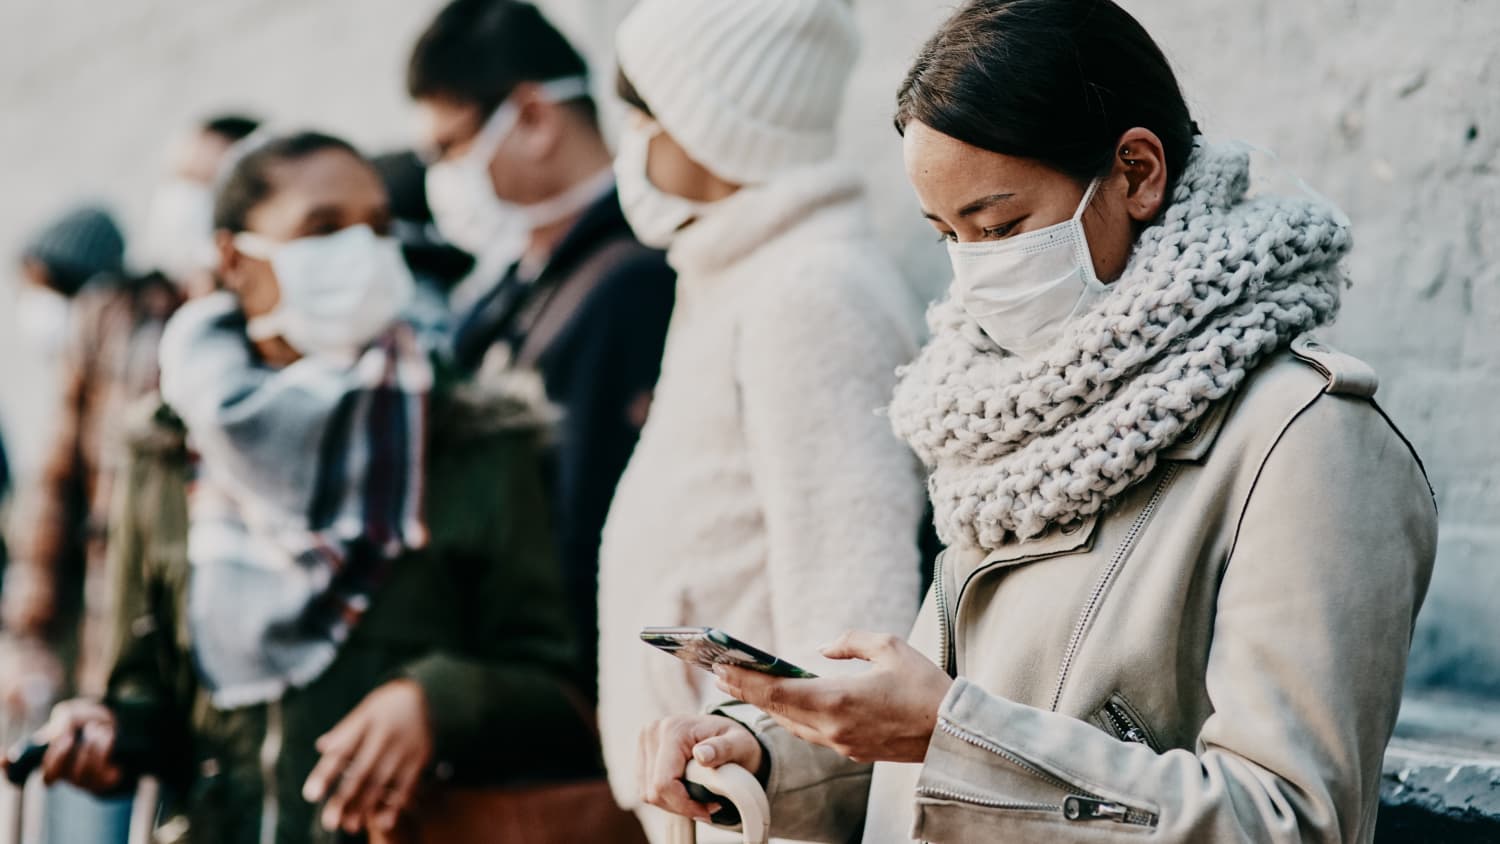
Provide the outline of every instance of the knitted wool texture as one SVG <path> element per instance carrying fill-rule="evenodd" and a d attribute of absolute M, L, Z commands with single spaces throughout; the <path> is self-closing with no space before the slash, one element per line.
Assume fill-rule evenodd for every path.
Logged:
<path fill-rule="evenodd" d="M 1153 471 L 1159 453 L 1177 441 L 1214 403 L 1235 391 L 1257 364 L 1302 333 L 1335 319 L 1345 278 L 1340 263 L 1350 246 L 1350 234 L 1331 207 L 1307 199 L 1263 196 L 1248 198 L 1249 158 L 1242 148 L 1197 146 L 1160 220 L 1141 234 L 1124 273 L 1090 312 L 1074 320 L 1046 353 L 1028 362 L 1002 351 L 951 297 L 934 305 L 927 316 L 933 337 L 914 363 L 903 370 L 890 410 L 893 426 L 930 469 L 929 488 L 938 531 L 945 544 L 992 549 L 1089 516 Z"/>

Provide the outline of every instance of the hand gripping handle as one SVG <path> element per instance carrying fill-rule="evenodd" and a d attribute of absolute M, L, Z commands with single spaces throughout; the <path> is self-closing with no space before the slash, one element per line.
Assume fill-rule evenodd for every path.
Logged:
<path fill-rule="evenodd" d="M 727 764 L 718 768 L 708 768 L 690 760 L 687 765 L 685 779 L 690 782 L 699 784 L 728 801 L 739 812 L 745 844 L 767 844 L 769 837 L 769 804 L 767 796 L 754 775 L 739 765 Z M 696 844 L 696 822 L 686 817 L 674 817 L 668 838 L 668 844 Z"/>

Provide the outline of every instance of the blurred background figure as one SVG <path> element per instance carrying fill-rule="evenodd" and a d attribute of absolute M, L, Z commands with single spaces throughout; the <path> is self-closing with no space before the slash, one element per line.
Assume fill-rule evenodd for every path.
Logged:
<path fill-rule="evenodd" d="M 585 672 L 593 677 L 599 537 L 616 486 L 649 409 L 673 301 L 673 276 L 660 252 L 641 246 L 624 220 L 614 186 L 611 156 L 602 136 L 582 57 L 533 5 L 513 0 L 456 0 L 443 9 L 417 42 L 408 65 L 408 92 L 417 103 L 432 164 L 427 172 L 427 199 L 440 231 L 449 241 L 476 256 L 484 292 L 459 318 L 452 353 L 460 369 L 533 369 L 540 372 L 548 396 L 564 413 L 556 444 L 549 453 L 547 477 L 553 501 L 553 519 L 572 616 L 584 649 Z"/>
<path fill-rule="evenodd" d="M 634 754 L 642 728 L 658 718 L 696 713 L 723 700 L 707 675 L 641 646 L 636 634 L 647 625 L 716 626 L 820 674 L 840 671 L 816 650 L 850 628 L 905 634 L 915 617 L 921 592 L 918 541 L 923 492 L 917 461 L 875 410 L 888 402 L 898 368 L 916 353 L 922 308 L 878 239 L 857 170 L 837 156 L 835 122 L 858 47 L 854 18 L 843 0 L 773 0 L 728 4 L 712 0 L 642 0 L 618 30 L 619 94 L 631 108 L 616 164 L 624 213 L 642 242 L 665 248 L 679 279 L 679 310 L 672 322 L 655 403 L 610 511 L 601 554 L 600 721 L 612 787 L 622 806 L 640 803 Z M 637 809 L 654 841 L 666 840 L 664 815 L 649 805 Z"/>
<path fill-rule="evenodd" d="M 20 277 L 16 303 L 15 326 L 26 338 L 33 351 L 45 356 L 59 355 L 64 347 L 72 301 L 89 281 L 103 275 L 117 275 L 123 272 L 125 242 L 123 232 L 109 211 L 92 204 L 68 210 L 36 231 L 23 248 L 19 264 Z"/>
<path fill-rule="evenodd" d="M 61 400 L 52 415 L 51 440 L 39 472 L 22 491 L 12 521 L 14 540 L 0 600 L 0 713 L 10 732 L 35 725 L 51 701 L 75 688 L 96 692 L 103 690 L 105 630 L 101 623 L 109 597 L 105 583 L 104 533 L 119 450 L 114 425 L 129 401 L 156 387 L 156 346 L 164 320 L 178 302 L 177 291 L 160 276 L 130 277 L 124 271 L 125 238 L 112 216 L 101 208 L 86 206 L 68 212 L 39 231 L 24 248 L 21 262 L 24 284 L 19 295 L 16 318 L 40 358 L 57 357 Z M 74 840 L 118 841 L 128 820 L 128 801 L 98 804 L 75 792 L 59 792 L 49 803 L 49 828 L 82 836 Z"/>
<path fill-rule="evenodd" d="M 215 183 L 231 147 L 251 134 L 259 127 L 258 119 L 244 115 L 223 114 L 201 121 L 174 141 L 170 147 L 166 172 L 152 194 L 147 212 L 146 225 L 136 262 L 147 269 L 159 272 L 178 285 L 186 296 L 193 297 L 214 290 L 213 270 L 217 258 L 213 241 L 212 208 Z"/>
<path fill-rule="evenodd" d="M 23 267 L 31 286 L 22 301 L 20 323 L 56 339 L 38 338 L 42 348 L 57 347 L 61 399 L 52 416 L 50 442 L 39 473 L 25 486 L 14 522 L 16 563 L 9 567 L 0 601 L 0 665 L 0 699 L 8 719 L 25 724 L 61 694 L 101 695 L 108 671 L 107 642 L 109 596 L 105 562 L 109 511 L 125 445 L 119 425 L 128 405 L 157 389 L 157 351 L 164 324 L 185 297 L 213 290 L 212 189 L 228 148 L 257 128 L 252 118 L 226 115 L 203 121 L 172 144 L 168 173 L 153 195 L 143 244 L 136 254 L 149 271 L 132 275 L 124 267 L 125 240 L 114 220 L 99 209 L 79 209 L 40 233 L 24 252 Z M 129 801 L 121 799 L 99 804 L 76 792 L 60 788 L 49 802 L 47 826 L 51 840 L 119 840 L 128 817 Z"/>
<path fill-rule="evenodd" d="M 391 235 L 400 243 L 404 257 L 417 283 L 417 291 L 408 313 L 409 318 L 422 330 L 440 342 L 446 342 L 453 328 L 452 313 L 449 304 L 449 294 L 475 267 L 474 257 L 446 242 L 436 227 L 426 196 L 426 165 L 415 151 L 403 150 L 375 156 L 371 161 L 389 193 L 391 213 Z"/>
<path fill-rule="evenodd" d="M 215 203 L 221 290 L 187 304 L 172 320 L 161 343 L 162 398 L 136 406 L 125 425 L 130 439 L 111 537 L 114 650 L 106 695 L 60 703 L 40 737 L 50 742 L 42 773 L 105 794 L 145 772 L 156 774 L 180 797 L 170 829 L 178 840 L 232 844 L 362 840 L 364 831 L 391 828 L 430 772 L 453 784 L 599 777 L 598 748 L 574 679 L 576 661 L 549 536 L 536 452 L 545 416 L 527 394 L 494 385 L 463 385 L 437 364 L 402 315 L 416 285 L 393 238 L 385 189 L 371 164 L 339 138 L 305 132 L 266 141 L 235 164 Z"/>
<path fill-rule="evenodd" d="M 213 288 L 212 189 L 228 149 L 257 128 L 255 119 L 227 114 L 203 121 L 172 143 L 167 174 L 154 193 L 143 245 L 137 254 L 148 272 L 131 275 L 124 268 L 125 240 L 109 214 L 89 207 L 70 213 L 37 235 L 24 252 L 23 267 L 30 284 L 21 305 L 21 324 L 63 339 L 59 345 L 61 394 L 41 472 L 24 490 L 19 517 L 14 524 L 16 558 L 0 600 L 0 617 L 6 636 L 0 647 L 37 656 L 21 663 L 23 669 L 0 677 L 0 695 L 14 713 L 24 688 L 42 689 L 41 678 L 66 676 L 83 694 L 103 691 L 103 615 L 107 605 L 103 567 L 108 513 L 124 441 L 117 426 L 126 406 L 157 388 L 157 348 L 164 323 L 187 294 Z"/>

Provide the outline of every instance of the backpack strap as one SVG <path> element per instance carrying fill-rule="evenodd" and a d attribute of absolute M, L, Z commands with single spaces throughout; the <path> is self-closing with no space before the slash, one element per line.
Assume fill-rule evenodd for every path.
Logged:
<path fill-rule="evenodd" d="M 540 297 L 535 310 L 522 316 L 523 321 L 527 326 L 521 346 L 516 352 L 515 362 L 525 367 L 535 367 L 542 356 L 572 320 L 574 316 L 612 268 L 626 260 L 634 253 L 646 249 L 631 237 L 622 235 L 612 239 L 599 247 L 558 283 L 556 288 L 548 294 Z"/>

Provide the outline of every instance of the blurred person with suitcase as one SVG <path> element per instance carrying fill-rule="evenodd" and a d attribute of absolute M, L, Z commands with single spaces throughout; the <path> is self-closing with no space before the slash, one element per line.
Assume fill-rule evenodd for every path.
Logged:
<path fill-rule="evenodd" d="M 85 208 L 71 213 L 39 233 L 24 253 L 24 268 L 30 281 L 20 318 L 42 332 L 59 332 L 61 394 L 40 472 L 23 487 L 13 523 L 16 557 L 0 606 L 5 636 L 0 641 L 0 694 L 8 719 L 23 721 L 62 694 L 101 694 L 106 676 L 107 584 L 104 547 L 115 478 L 124 457 L 124 434 L 120 427 L 125 407 L 157 387 L 157 347 L 165 322 L 187 294 L 212 289 L 212 183 L 229 147 L 256 129 L 254 118 L 224 114 L 201 121 L 172 143 L 166 173 L 150 201 L 146 230 L 134 257 L 147 271 L 132 274 L 124 268 L 124 236 L 103 210 Z M 49 801 L 47 820 L 50 840 L 120 840 L 128 806 L 120 799 L 103 805 L 62 788 Z"/>
<path fill-rule="evenodd" d="M 534 784 L 599 776 L 598 748 L 575 679 L 575 656 L 553 557 L 537 463 L 537 444 L 547 420 L 534 390 L 464 382 L 437 363 L 401 316 L 415 285 L 388 228 L 387 195 L 371 164 L 343 141 L 313 132 L 267 140 L 237 162 L 215 201 L 216 240 L 225 290 L 188 303 L 171 321 L 161 344 L 162 398 L 135 407 L 110 540 L 113 653 L 105 696 L 61 703 L 37 738 L 50 742 L 41 767 L 48 782 L 67 780 L 97 793 L 115 792 L 143 772 L 160 777 L 173 809 L 158 838 L 198 842 L 340 841 L 394 828 L 426 782 Z"/>

